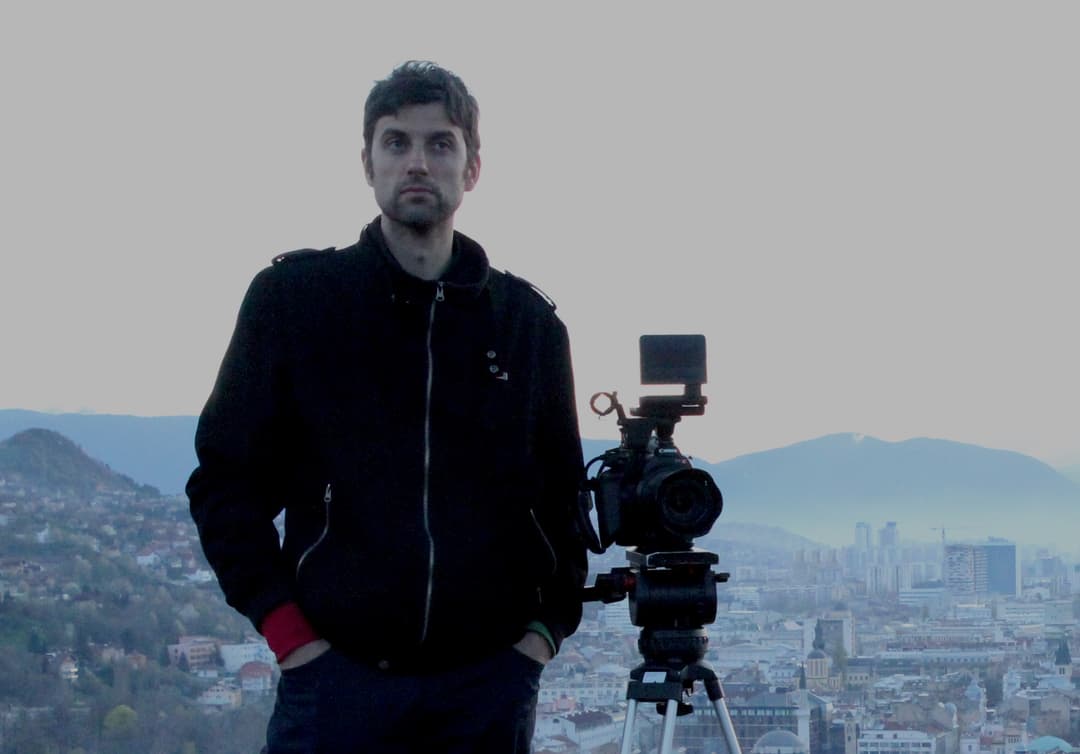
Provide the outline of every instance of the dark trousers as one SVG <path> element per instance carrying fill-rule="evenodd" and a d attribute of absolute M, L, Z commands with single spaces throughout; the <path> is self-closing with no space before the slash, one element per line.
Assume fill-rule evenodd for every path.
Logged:
<path fill-rule="evenodd" d="M 276 703 L 267 731 L 267 754 L 379 754 L 384 753 L 528 754 L 533 733 L 541 665 L 513 648 L 508 649 L 459 669 L 414 675 L 386 672 L 355 662 L 333 650 L 298 668 L 283 673 L 278 685 Z"/>

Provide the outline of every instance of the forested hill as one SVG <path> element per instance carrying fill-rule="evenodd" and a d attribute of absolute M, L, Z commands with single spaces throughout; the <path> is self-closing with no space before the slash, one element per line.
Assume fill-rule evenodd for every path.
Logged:
<path fill-rule="evenodd" d="M 52 430 L 34 428 L 22 431 L 0 442 L 0 478 L 8 484 L 26 487 L 57 494 L 88 498 L 103 494 L 143 497 L 160 497 L 160 491 L 152 486 L 138 483 L 132 479 L 114 471 L 107 465 L 90 457 L 70 439 Z"/>
<path fill-rule="evenodd" d="M 168 496 L 182 493 L 188 476 L 196 464 L 193 441 L 197 418 L 193 416 L 146 417 L 104 414 L 57 414 L 14 409 L 0 409 L 0 441 L 29 428 L 41 428 L 55 431 L 69 438 L 91 457 L 101 459 L 117 472 L 145 484 L 152 485 Z"/>

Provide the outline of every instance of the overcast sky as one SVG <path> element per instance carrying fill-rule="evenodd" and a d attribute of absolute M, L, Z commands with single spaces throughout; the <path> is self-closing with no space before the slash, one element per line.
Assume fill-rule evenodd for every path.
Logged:
<path fill-rule="evenodd" d="M 1080 462 L 1077 250 L 1080 246 L 1079 4 L 1072 3 L 669 3 L 661 10 L 631 10 L 623 2 L 550 3 L 532 11 L 506 10 L 510 3 L 5 2 L 0 13 L 2 264 L 0 271 L 0 407 L 152 415 L 197 413 L 208 393 L 247 282 L 276 252 L 306 246 L 349 245 L 377 211 L 360 166 L 362 104 L 371 84 L 407 58 L 431 58 L 461 75 L 480 101 L 483 173 L 458 216 L 458 227 L 484 244 L 495 265 L 530 279 L 555 299 L 572 336 L 584 436 L 617 438 L 613 421 L 588 414 L 588 395 L 615 388 L 631 404 L 644 392 L 636 378 L 639 333 L 704 332 L 709 346 L 708 413 L 682 422 L 675 437 L 683 451 L 714 461 L 836 432 L 860 432 L 893 441 L 922 435 L 1020 451 L 1055 464 Z"/>

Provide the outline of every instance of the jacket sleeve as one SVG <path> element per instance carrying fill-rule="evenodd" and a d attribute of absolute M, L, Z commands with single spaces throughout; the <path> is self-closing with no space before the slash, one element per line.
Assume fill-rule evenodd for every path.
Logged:
<path fill-rule="evenodd" d="M 280 461 L 275 438 L 280 437 L 280 373 L 275 363 L 275 343 L 280 331 L 274 294 L 275 276 L 269 267 L 253 279 L 241 306 L 236 326 L 212 391 L 199 420 L 194 441 L 198 463 L 186 486 L 191 514 L 197 526 L 204 553 L 215 572 L 228 603 L 251 620 L 257 629 L 269 611 L 291 599 L 291 577 L 281 553 L 279 535 L 273 520 L 282 509 L 272 472 Z"/>
<path fill-rule="evenodd" d="M 539 416 L 538 449 L 542 460 L 543 488 L 543 503 L 538 512 L 540 523 L 556 554 L 556 570 L 541 586 L 541 609 L 537 619 L 547 627 L 557 647 L 579 626 L 582 612 L 581 593 L 587 574 L 586 549 L 577 532 L 576 515 L 579 488 L 584 475 L 582 452 L 576 408 L 569 340 L 563 323 L 555 318 L 546 346 L 545 361 L 550 367 L 546 372 L 543 402 Z"/>

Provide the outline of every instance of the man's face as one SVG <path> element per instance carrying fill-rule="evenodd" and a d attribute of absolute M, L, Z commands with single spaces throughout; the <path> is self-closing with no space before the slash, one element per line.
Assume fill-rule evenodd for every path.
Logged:
<path fill-rule="evenodd" d="M 370 147 L 364 149 L 363 160 L 367 181 L 373 187 L 377 204 L 386 218 L 422 232 L 451 221 L 462 200 L 464 192 L 473 190 L 479 174 L 479 158 L 467 159 L 466 146 L 462 129 L 450 122 L 441 103 L 405 106 L 396 113 L 379 118 L 376 122 Z"/>

